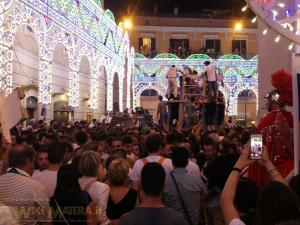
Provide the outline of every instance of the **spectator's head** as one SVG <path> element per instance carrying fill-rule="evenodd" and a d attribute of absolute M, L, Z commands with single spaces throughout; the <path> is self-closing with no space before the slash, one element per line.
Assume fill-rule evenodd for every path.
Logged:
<path fill-rule="evenodd" d="M 271 181 L 261 190 L 258 201 L 257 208 L 257 219 L 259 225 L 268 225 L 286 221 L 294 220 L 298 219 L 299 215 L 299 211 L 298 206 L 295 195 L 289 188 L 288 186 L 282 183 L 274 181 Z"/>
<path fill-rule="evenodd" d="M 127 182 L 129 170 L 129 165 L 127 161 L 123 159 L 116 159 L 111 162 L 108 168 L 108 180 L 110 185 L 115 186 L 125 186 Z"/>
<path fill-rule="evenodd" d="M 164 169 L 159 163 L 151 162 L 146 164 L 143 168 L 141 172 L 141 189 L 145 196 L 152 197 L 159 197 L 161 194 L 163 190 L 166 174 Z"/>
<path fill-rule="evenodd" d="M 173 163 L 174 168 L 184 168 L 188 165 L 189 155 L 188 151 L 185 148 L 181 147 L 174 147 L 173 149 L 172 147 L 172 152 L 171 156 L 172 160 L 172 165 Z"/>
<path fill-rule="evenodd" d="M 258 195 L 259 191 L 257 186 L 255 182 L 254 182 L 248 178 L 240 178 L 239 182 L 238 182 L 234 203 L 237 209 L 241 212 L 246 214 L 250 214 L 254 212 L 257 204 Z"/>
<path fill-rule="evenodd" d="M 73 155 L 73 148 L 72 144 L 68 141 L 66 140 L 62 140 L 64 141 L 59 141 L 60 146 L 61 145 L 65 152 L 64 163 L 67 163 L 72 159 Z"/>
<path fill-rule="evenodd" d="M 293 177 L 292 177 L 289 183 L 290 188 L 293 190 L 297 197 L 298 203 L 300 207 L 300 175 L 298 175 Z"/>
<path fill-rule="evenodd" d="M 82 153 L 79 164 L 79 171 L 83 176 L 92 177 L 97 177 L 100 163 L 100 157 L 99 153 L 91 151 L 87 151 Z"/>
<path fill-rule="evenodd" d="M 57 142 L 57 137 L 55 135 L 51 134 L 47 134 L 44 136 L 43 143 L 45 145 L 49 145 L 53 143 Z"/>
<path fill-rule="evenodd" d="M 220 156 L 209 162 L 207 166 L 205 167 L 203 172 L 206 177 L 208 181 L 208 185 L 207 183 L 208 189 L 209 189 L 213 191 L 219 191 L 223 189 L 226 182 L 239 156 L 238 154 L 228 154 L 230 155 Z"/>
<path fill-rule="evenodd" d="M 61 137 L 64 136 L 65 133 L 64 130 L 58 130 L 56 133 L 57 137 Z"/>
<path fill-rule="evenodd" d="M 49 164 L 48 155 L 48 150 L 47 146 L 44 146 L 40 148 L 38 152 L 37 159 L 37 167 L 39 170 L 43 170 L 48 168 Z"/>
<path fill-rule="evenodd" d="M 177 66 L 173 65 L 170 67 L 174 68 Z"/>
<path fill-rule="evenodd" d="M 204 64 L 206 66 L 210 65 L 210 61 L 205 61 Z"/>
<path fill-rule="evenodd" d="M 45 132 L 39 132 L 38 135 L 38 139 L 39 143 L 43 143 L 44 137 L 48 134 Z"/>
<path fill-rule="evenodd" d="M 37 143 L 37 139 L 36 134 L 32 133 L 31 133 L 27 135 L 26 134 L 25 140 L 26 144 L 32 146 Z"/>
<path fill-rule="evenodd" d="M 93 151 L 97 152 L 99 147 L 99 146 L 98 142 L 94 141 L 90 141 L 86 143 L 83 145 L 83 151 Z"/>
<path fill-rule="evenodd" d="M 24 145 L 15 145 L 9 152 L 9 167 L 16 168 L 23 170 L 29 174 L 30 175 L 32 175 L 34 170 L 34 161 L 35 155 L 34 151 L 31 147 Z"/>
<path fill-rule="evenodd" d="M 87 134 L 85 132 L 81 131 L 79 132 L 75 135 L 75 139 L 78 145 L 81 146 L 82 146 L 87 142 L 88 138 Z"/>
<path fill-rule="evenodd" d="M 240 138 L 236 135 L 235 134 L 232 138 L 232 142 L 236 147 L 238 150 L 241 146 L 241 142 Z"/>
<path fill-rule="evenodd" d="M 155 153 L 159 151 L 163 143 L 163 142 L 162 138 L 160 134 L 152 134 L 148 136 L 146 140 L 147 151 L 150 153 Z"/>
<path fill-rule="evenodd" d="M 216 151 L 214 142 L 212 138 L 208 137 L 206 137 L 203 141 L 203 151 L 204 155 L 208 161 L 210 161 L 214 159 L 216 155 Z"/>
<path fill-rule="evenodd" d="M 117 138 L 113 138 L 111 142 L 111 147 L 112 151 L 121 150 L 123 149 L 123 142 L 122 138 L 116 137 Z"/>
<path fill-rule="evenodd" d="M 65 156 L 66 151 L 65 150 L 61 144 L 57 142 L 54 143 L 49 145 L 48 148 L 48 159 L 50 164 L 55 164 L 53 165 L 62 164 Z"/>
<path fill-rule="evenodd" d="M 159 96 L 159 101 L 162 101 L 163 99 L 163 98 L 160 94 Z"/>
<path fill-rule="evenodd" d="M 133 150 L 133 140 L 131 136 L 129 135 L 125 135 L 123 138 L 123 147 L 124 151 L 128 154 L 131 154 Z"/>
<path fill-rule="evenodd" d="M 132 152 L 135 156 L 140 157 L 140 145 L 138 143 L 134 143 L 136 144 L 133 144 L 133 151 Z"/>
<path fill-rule="evenodd" d="M 78 198 L 78 200 L 81 200 L 81 191 L 80 186 L 78 180 L 79 176 L 77 168 L 72 165 L 63 165 L 59 170 L 57 174 L 57 184 L 54 195 L 57 198 L 66 197 L 66 195 L 71 196 L 74 201 L 74 198 Z"/>

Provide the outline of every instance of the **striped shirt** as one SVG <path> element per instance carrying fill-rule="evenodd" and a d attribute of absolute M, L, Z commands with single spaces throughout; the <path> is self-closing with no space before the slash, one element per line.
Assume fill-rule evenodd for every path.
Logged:
<path fill-rule="evenodd" d="M 29 174 L 24 171 L 16 168 L 14 172 L 9 172 L 0 176 L 0 202 L 8 206 L 13 208 L 17 214 L 19 219 L 20 225 L 32 225 L 38 222 L 51 222 L 52 219 L 49 205 L 49 201 L 45 187 L 40 183 L 31 178 Z"/>
<path fill-rule="evenodd" d="M 3 160 L 0 160 L 0 175 L 1 173 L 3 168 L 4 162 Z"/>

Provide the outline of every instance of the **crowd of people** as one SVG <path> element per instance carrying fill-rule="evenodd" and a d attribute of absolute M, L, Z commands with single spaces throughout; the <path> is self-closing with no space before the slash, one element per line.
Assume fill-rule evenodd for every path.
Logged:
<path fill-rule="evenodd" d="M 258 127 L 245 128 L 223 125 L 210 130 L 206 129 L 200 121 L 190 129 L 182 131 L 175 128 L 167 131 L 156 126 L 149 127 L 124 124 L 113 125 L 95 121 L 91 123 L 81 121 L 76 123 L 53 121 L 48 125 L 45 121 L 32 120 L 26 128 L 21 121 L 10 132 L 10 140 L 5 137 L 0 137 L 0 224 L 7 225 L 47 224 L 60 225 L 84 224 L 91 225 L 97 224 L 142 225 L 174 225 L 267 225 L 300 224 L 300 176 L 288 176 L 292 172 L 289 166 L 293 160 L 290 148 L 290 139 L 283 138 L 278 141 L 278 137 L 284 137 L 280 129 L 289 126 L 290 116 L 284 107 L 288 103 L 279 89 L 268 96 L 270 111 Z M 262 159 L 249 160 L 249 143 L 251 134 L 262 132 L 265 144 Z M 263 177 L 257 176 L 257 172 L 262 170 L 266 171 Z M 290 79 L 283 71 L 278 76 Z"/>

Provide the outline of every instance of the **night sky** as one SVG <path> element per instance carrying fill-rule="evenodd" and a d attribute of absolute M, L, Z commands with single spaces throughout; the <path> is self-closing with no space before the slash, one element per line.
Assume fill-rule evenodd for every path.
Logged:
<path fill-rule="evenodd" d="M 234 9 L 237 15 L 239 14 L 242 6 L 246 4 L 244 0 L 105 0 L 105 8 L 111 9 L 117 17 L 127 16 L 129 14 L 134 15 L 138 15 L 143 13 L 141 12 L 153 12 L 154 4 L 156 3 L 158 7 L 158 14 L 172 12 L 173 6 L 178 6 L 180 12 L 182 12 L 186 14 L 191 13 L 195 14 L 196 13 L 201 13 L 205 9 L 221 9 L 230 10 Z M 128 6 L 130 6 L 130 10 L 128 10 Z"/>

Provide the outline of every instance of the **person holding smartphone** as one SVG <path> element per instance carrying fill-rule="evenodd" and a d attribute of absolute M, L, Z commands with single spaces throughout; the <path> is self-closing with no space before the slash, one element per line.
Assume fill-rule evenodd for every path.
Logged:
<path fill-rule="evenodd" d="M 262 154 L 262 160 L 250 160 L 251 155 L 250 146 L 245 146 L 241 155 L 231 172 L 222 192 L 220 202 L 226 225 L 243 225 L 247 224 L 243 222 L 240 217 L 239 212 L 234 203 L 237 187 L 240 177 L 242 171 L 254 162 L 259 162 L 265 169 L 271 180 L 260 192 L 259 195 L 254 220 L 256 225 L 274 225 L 281 222 L 292 221 L 300 222 L 297 201 L 294 193 L 290 189 L 278 170 L 273 164 L 268 155 L 266 148 L 263 149 Z"/>

